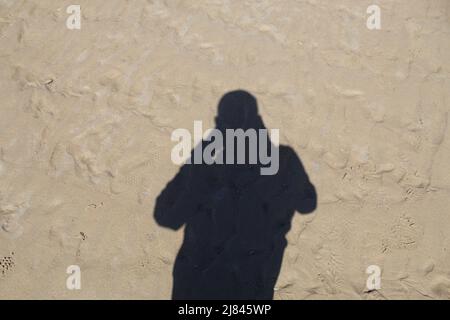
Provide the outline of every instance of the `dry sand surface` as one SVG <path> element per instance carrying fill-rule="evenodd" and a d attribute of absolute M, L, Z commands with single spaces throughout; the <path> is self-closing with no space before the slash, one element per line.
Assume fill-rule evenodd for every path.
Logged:
<path fill-rule="evenodd" d="M 242 87 L 258 99 L 260 113 L 268 128 L 280 128 L 280 142 L 295 149 L 317 191 L 318 205 L 313 214 L 294 216 L 274 299 L 450 299 L 450 129 L 448 125 L 450 105 L 450 0 L 264 0 L 254 1 L 108 0 L 78 0 L 82 11 L 81 30 L 68 30 L 66 8 L 74 2 L 49 0 L 0 0 L 0 298 L 39 298 L 50 299 L 109 298 L 170 299 L 173 264 L 184 233 L 159 227 L 152 216 L 156 198 L 179 169 L 171 160 L 171 132 L 178 127 L 192 129 L 194 120 L 202 120 L 205 127 L 213 127 L 218 101 L 225 92 Z M 381 30 L 368 30 L 366 7 L 375 3 L 381 7 Z M 82 290 L 66 289 L 67 266 L 80 265 Z M 366 268 L 372 264 L 381 267 L 381 289 L 368 291 Z"/>

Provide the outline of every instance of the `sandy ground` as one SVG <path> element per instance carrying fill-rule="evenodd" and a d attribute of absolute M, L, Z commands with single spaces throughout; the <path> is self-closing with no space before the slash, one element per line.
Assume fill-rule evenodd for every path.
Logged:
<path fill-rule="evenodd" d="M 250 91 L 258 100 L 260 112 L 268 128 L 280 128 L 281 142 L 296 150 L 317 190 L 318 206 L 314 214 L 294 218 L 275 293 L 275 299 L 450 299 L 450 129 L 448 125 L 450 105 L 450 4 L 449 0 L 356 0 L 172 1 L 78 0 L 82 11 L 81 30 L 68 30 L 66 25 L 68 1 L 40 0 L 0 0 L 0 298 L 119 298 L 170 299 L 173 263 L 184 234 L 159 227 L 152 217 L 156 197 L 179 169 L 170 160 L 170 133 L 176 128 L 192 128 L 194 120 L 202 120 L 205 126 L 213 127 L 218 100 L 227 91 L 240 88 Z M 371 291 L 366 288 L 366 267 L 376 265 L 382 269 L 381 289 Z M 368 30 L 366 8 L 374 3 L 381 7 L 382 30 Z M 76 265 L 81 267 L 82 290 L 66 289 L 67 266 Z"/>

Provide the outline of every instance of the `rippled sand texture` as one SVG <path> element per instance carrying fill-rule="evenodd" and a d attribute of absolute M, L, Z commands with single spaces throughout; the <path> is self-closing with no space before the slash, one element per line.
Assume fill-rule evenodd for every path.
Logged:
<path fill-rule="evenodd" d="M 398 299 L 403 298 L 450 299 L 450 130 L 448 125 L 450 105 L 450 1 L 396 0 L 389 1 L 347 0 L 221 1 L 95 0 L 59 1 L 49 0 L 0 0 L 0 298 L 170 298 L 173 263 L 183 235 L 157 226 L 152 216 L 155 199 L 178 169 L 170 160 L 172 129 L 193 127 L 193 120 L 202 120 L 205 126 L 213 127 L 218 99 L 226 92 L 240 87 L 256 95 L 262 116 L 268 128 L 280 128 L 281 142 L 295 149 L 317 189 L 319 204 L 313 215 L 295 216 L 275 293 L 275 299 Z M 66 6 L 80 3 L 82 12 L 81 30 L 66 29 Z M 381 4 L 382 30 L 367 30 L 367 7 L 372 3 Z M 368 265 L 378 265 L 382 270 L 381 290 L 369 291 L 366 287 Z M 66 290 L 67 266 L 81 266 L 82 290 Z"/>

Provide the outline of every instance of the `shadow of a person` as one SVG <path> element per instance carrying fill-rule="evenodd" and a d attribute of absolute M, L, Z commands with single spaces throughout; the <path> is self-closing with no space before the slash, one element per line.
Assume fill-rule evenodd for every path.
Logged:
<path fill-rule="evenodd" d="M 275 285 L 280 271 L 283 255 L 287 242 L 285 237 L 290 228 L 294 212 L 309 213 L 316 209 L 317 198 L 314 186 L 310 182 L 301 162 L 293 150 L 286 146 L 276 146 L 268 139 L 268 148 L 271 153 L 279 152 L 279 168 L 277 173 L 272 175 L 261 175 L 262 164 L 216 164 L 184 164 L 178 173 L 157 198 L 154 213 L 155 219 L 159 225 L 177 230 L 185 224 L 184 241 L 178 253 L 173 270 L 173 299 L 272 299 Z M 266 129 L 258 113 L 256 99 L 248 92 L 239 90 L 225 94 L 220 101 L 216 121 L 216 128 L 225 134 L 226 129 Z M 210 142 L 206 139 L 195 148 L 205 148 Z M 228 151 L 224 142 L 223 154 Z M 248 156 L 248 144 L 244 147 Z M 233 151 L 236 160 L 237 147 Z"/>

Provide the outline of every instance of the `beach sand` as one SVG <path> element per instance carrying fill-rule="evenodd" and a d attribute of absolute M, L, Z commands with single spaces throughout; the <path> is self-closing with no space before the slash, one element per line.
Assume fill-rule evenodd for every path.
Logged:
<path fill-rule="evenodd" d="M 275 292 L 274 299 L 450 299 L 450 129 L 448 125 L 450 106 L 450 2 L 446 0 L 338 0 L 228 1 L 76 0 L 81 7 L 81 30 L 71 30 L 66 27 L 68 1 L 40 0 L 0 0 L 0 298 L 5 299 L 170 299 L 173 263 L 183 239 L 183 230 L 175 232 L 157 225 L 152 215 L 156 198 L 180 168 L 171 162 L 171 132 L 178 128 L 192 129 L 194 120 L 202 120 L 205 128 L 213 128 L 219 99 L 230 90 L 245 89 L 257 98 L 260 113 L 267 127 L 280 129 L 280 143 L 290 146 L 298 154 L 317 192 L 318 206 L 312 214 L 294 216 Z M 366 8 L 374 3 L 381 7 L 381 30 L 368 30 Z M 68 290 L 66 269 L 73 264 L 81 268 L 81 290 Z M 377 265 L 381 271 L 381 287 L 373 291 L 366 287 L 368 266 Z"/>

